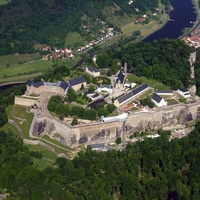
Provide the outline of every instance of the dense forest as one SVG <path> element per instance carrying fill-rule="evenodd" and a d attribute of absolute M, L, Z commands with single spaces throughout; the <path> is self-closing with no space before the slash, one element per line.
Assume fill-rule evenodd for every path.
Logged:
<path fill-rule="evenodd" d="M 77 0 L 78 1 L 70 0 L 30 0 L 11 0 L 11 2 L 5 5 L 0 6 L 0 22 L 1 26 L 0 35 L 0 55 L 16 53 L 26 53 L 35 52 L 33 47 L 35 43 L 51 45 L 57 47 L 64 47 L 65 38 L 68 32 L 73 31 L 80 32 L 81 25 L 85 22 L 80 19 L 84 16 L 89 17 L 94 23 L 96 19 L 107 21 L 106 17 L 103 12 L 103 9 L 108 6 L 112 6 L 116 5 L 120 8 L 122 13 L 130 14 L 131 13 L 136 13 L 135 7 L 137 6 L 140 9 L 136 15 L 139 15 L 148 11 L 153 11 L 158 5 L 158 0 L 135 0 L 133 5 L 128 4 L 129 1 L 109 0 L 100 1 L 96 0 L 89 0 L 85 1 Z"/>
<path fill-rule="evenodd" d="M 26 89 L 25 85 L 20 85 L 22 86 L 13 86 L 13 87 L 8 89 L 4 91 L 0 90 L 0 127 L 1 127 L 5 124 L 7 123 L 8 119 L 7 115 L 5 110 L 7 106 L 14 103 L 14 99 L 15 95 L 20 95 L 24 94 L 24 93 Z"/>
<path fill-rule="evenodd" d="M 158 80 L 164 84 L 171 86 L 172 89 L 176 89 L 180 87 L 188 87 L 191 81 L 190 78 L 190 65 L 188 60 L 191 52 L 195 51 L 190 47 L 180 40 L 160 39 L 162 40 L 156 40 L 151 43 L 142 42 L 130 44 L 131 45 L 118 47 L 99 53 L 97 57 L 97 63 L 100 68 L 109 68 L 112 73 L 116 73 L 117 69 L 117 63 L 121 62 L 123 65 L 126 61 L 128 65 L 128 69 L 138 76 L 144 76 L 148 78 L 152 78 Z"/>
<path fill-rule="evenodd" d="M 30 151 L 23 145 L 21 140 L 12 132 L 0 132 L 0 189 L 6 188 L 9 194 L 8 199 L 33 199 L 42 200 L 46 199 L 91 200 L 110 200 L 119 199 L 124 200 L 133 199 L 137 200 L 167 199 L 172 195 L 180 199 L 192 199 L 196 200 L 199 199 L 200 193 L 200 123 L 197 123 L 196 128 L 186 137 L 169 141 L 169 132 L 160 130 L 161 137 L 154 139 L 147 138 L 142 142 L 138 142 L 134 144 L 129 144 L 125 150 L 119 151 L 114 150 L 110 151 L 97 153 L 88 147 L 86 152 L 79 152 L 79 156 L 71 160 L 66 160 L 62 158 L 58 158 L 53 168 L 47 168 L 43 170 L 33 164 L 32 157 L 40 157 L 40 153 L 34 153 Z"/>

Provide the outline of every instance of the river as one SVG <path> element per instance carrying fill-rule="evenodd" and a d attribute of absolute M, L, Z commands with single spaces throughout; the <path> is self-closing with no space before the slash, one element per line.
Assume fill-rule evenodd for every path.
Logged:
<path fill-rule="evenodd" d="M 24 82 L 17 82 L 13 83 L 9 83 L 1 85 L 0 86 L 0 90 L 5 90 L 17 85 L 21 85 L 26 83 Z"/>
<path fill-rule="evenodd" d="M 144 39 L 145 42 L 152 42 L 153 40 L 157 40 L 163 38 L 176 39 L 180 36 L 184 34 L 183 33 L 182 31 L 186 28 L 191 28 L 193 25 L 194 24 L 189 22 L 194 22 L 196 21 L 196 17 L 197 15 L 195 11 L 194 6 L 191 0 L 170 0 L 170 3 L 173 8 L 173 9 L 169 14 L 169 18 L 175 20 L 173 21 L 168 21 L 165 26 L 156 32 Z"/>

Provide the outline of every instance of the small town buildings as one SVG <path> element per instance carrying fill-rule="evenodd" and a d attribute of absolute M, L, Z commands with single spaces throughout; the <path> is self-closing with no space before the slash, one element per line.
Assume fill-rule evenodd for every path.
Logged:
<path fill-rule="evenodd" d="M 42 50 L 45 51 L 50 51 L 51 50 L 51 46 L 46 45 L 45 48 L 44 46 Z"/>
<path fill-rule="evenodd" d="M 130 92 L 120 97 L 116 100 L 115 99 L 114 104 L 117 108 L 118 107 L 125 104 L 125 103 L 129 103 L 137 96 L 141 94 L 147 90 L 148 89 L 148 85 L 145 83 L 141 85 L 134 89 Z"/>
<path fill-rule="evenodd" d="M 95 93 L 92 97 L 91 95 L 92 102 L 93 101 L 99 98 L 100 96 L 100 95 L 96 93 L 96 95 Z"/>
<path fill-rule="evenodd" d="M 173 90 L 155 90 L 155 93 L 159 95 L 168 96 L 173 96 L 174 95 Z"/>
<path fill-rule="evenodd" d="M 111 85 L 104 85 L 100 84 L 97 88 L 97 92 L 99 93 L 104 92 L 106 92 L 110 94 L 113 92 L 113 89 Z"/>
<path fill-rule="evenodd" d="M 86 69 L 86 73 L 87 73 L 92 76 L 95 77 L 101 76 L 100 75 L 100 71 L 92 66 L 87 66 Z"/>
<path fill-rule="evenodd" d="M 90 91 L 86 92 L 84 92 L 83 95 L 85 95 L 90 98 L 91 97 L 95 94 L 94 92 Z"/>
<path fill-rule="evenodd" d="M 105 94 L 102 98 L 105 100 L 108 98 L 109 98 L 109 94 Z"/>
<path fill-rule="evenodd" d="M 108 150 L 105 145 L 105 143 L 99 143 L 95 144 L 90 144 L 86 146 L 90 146 L 93 151 L 107 151 Z"/>
<path fill-rule="evenodd" d="M 69 87 L 71 87 L 76 91 L 81 90 L 79 89 L 83 86 L 84 88 L 86 85 L 86 80 L 82 77 L 78 77 L 73 79 L 72 79 L 68 81 Z"/>
<path fill-rule="evenodd" d="M 190 97 L 190 93 L 188 89 L 184 88 L 179 88 L 177 91 L 179 94 L 185 98 L 189 98 Z"/>
<path fill-rule="evenodd" d="M 166 106 L 167 105 L 167 101 L 166 101 L 156 93 L 153 94 L 151 99 L 154 104 L 155 102 L 155 105 L 159 107 Z"/>
<path fill-rule="evenodd" d="M 26 87 L 27 91 L 26 93 L 30 95 L 32 94 L 39 95 L 43 92 L 50 92 L 58 94 L 64 96 L 62 95 L 66 95 L 69 87 L 72 87 L 75 91 L 79 90 L 82 86 L 83 84 L 84 88 L 86 86 L 86 82 L 84 78 L 83 77 L 79 77 L 70 80 L 66 82 L 59 81 L 55 83 L 42 81 L 38 82 L 35 82 L 31 80 L 28 81 Z"/>

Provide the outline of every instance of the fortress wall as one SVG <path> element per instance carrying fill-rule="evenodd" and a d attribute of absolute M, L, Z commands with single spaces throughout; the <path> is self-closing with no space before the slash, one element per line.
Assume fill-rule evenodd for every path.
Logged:
<path fill-rule="evenodd" d="M 38 104 L 38 100 L 25 98 L 15 96 L 14 104 L 19 105 L 25 106 L 29 106 L 29 107 L 34 104 Z"/>
<path fill-rule="evenodd" d="M 133 127 L 135 127 L 142 121 L 159 121 L 161 124 L 162 120 L 162 113 L 164 112 L 159 111 L 157 112 L 145 112 L 135 113 L 128 116 L 126 123 Z"/>
<path fill-rule="evenodd" d="M 70 126 L 59 120 L 49 117 L 43 116 L 45 117 L 36 118 L 36 121 L 46 123 L 45 130 L 46 133 L 49 134 L 56 133 L 60 135 L 60 137 L 64 139 L 64 143 L 70 146 L 76 146 L 80 143 L 92 143 L 106 141 L 115 141 L 117 135 L 115 135 L 119 132 L 120 136 L 122 136 L 123 123 L 121 122 L 116 122 L 104 123 L 100 122 L 96 123 L 88 124 L 77 126 Z"/>
<path fill-rule="evenodd" d="M 196 105 L 191 106 L 188 108 L 189 110 L 190 113 L 191 111 L 193 118 L 196 118 L 196 115 L 198 107 L 200 107 L 200 105 L 198 104 L 194 104 Z"/>
<path fill-rule="evenodd" d="M 103 141 L 109 140 L 110 141 L 115 141 L 117 132 L 122 130 L 123 124 L 122 122 L 119 122 L 115 121 L 117 122 L 101 123 L 103 122 L 89 124 L 85 125 L 83 125 L 79 126 L 80 136 L 80 138 L 86 136 L 88 139 L 88 143 L 93 143 L 96 141 L 100 142 Z"/>
<path fill-rule="evenodd" d="M 180 109 L 188 109 L 188 112 L 192 112 L 193 118 L 195 118 L 198 106 L 198 104 L 193 104 L 189 106 L 183 104 L 164 108 L 157 108 L 151 111 L 147 112 L 141 112 L 135 113 L 128 115 L 126 122 L 112 122 L 106 123 L 98 122 L 76 126 L 71 126 L 55 118 L 49 116 L 45 116 L 40 118 L 36 118 L 36 121 L 46 122 L 46 126 L 45 129 L 47 133 L 52 135 L 57 139 L 61 141 L 62 138 L 62 143 L 71 146 L 75 147 L 82 143 L 85 144 L 92 143 L 107 142 L 107 143 L 115 141 L 116 137 L 120 137 L 124 138 L 128 137 L 133 132 L 135 128 L 140 130 L 146 127 L 146 125 L 151 126 L 153 130 L 154 128 L 157 129 L 162 126 L 166 125 L 163 121 L 163 116 L 164 119 L 175 120 L 180 113 Z"/>
<path fill-rule="evenodd" d="M 53 132 L 58 134 L 64 139 L 64 143 L 70 146 L 72 146 L 72 139 L 78 141 L 80 137 L 80 135 L 78 127 L 73 127 L 69 126 L 63 122 L 52 117 L 47 116 L 43 116 L 45 117 L 36 118 L 36 121 L 39 122 L 44 122 L 46 123 L 45 128 L 46 133 L 48 134 Z"/>
<path fill-rule="evenodd" d="M 173 112 L 177 117 L 180 113 L 180 110 L 183 109 L 187 108 L 186 107 L 186 105 L 179 105 L 181 104 L 174 106 L 172 108 Z"/>

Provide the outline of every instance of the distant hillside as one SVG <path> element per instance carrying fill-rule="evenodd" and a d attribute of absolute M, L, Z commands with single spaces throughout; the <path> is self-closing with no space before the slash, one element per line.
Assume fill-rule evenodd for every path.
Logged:
<path fill-rule="evenodd" d="M 141 15 L 148 12 L 152 12 L 158 7 L 158 0 L 136 0 L 132 1 L 126 0 L 123 1 L 119 0 L 75 0 L 26 0 L 12 0 L 10 3 L 0 6 L 0 22 L 1 26 L 0 33 L 0 55 L 15 53 L 29 53 L 34 51 L 33 47 L 35 43 L 52 45 L 59 47 L 63 47 L 67 33 L 72 32 L 77 32 L 89 39 L 95 34 L 96 27 L 98 26 L 97 20 L 107 21 L 104 9 L 110 6 L 112 6 L 119 8 L 114 11 L 114 15 L 134 14 Z M 95 25 L 87 31 L 83 33 L 81 28 L 89 22 Z M 107 24 L 114 27 L 116 25 L 107 22 Z M 169 0 L 165 0 L 167 4 Z"/>

